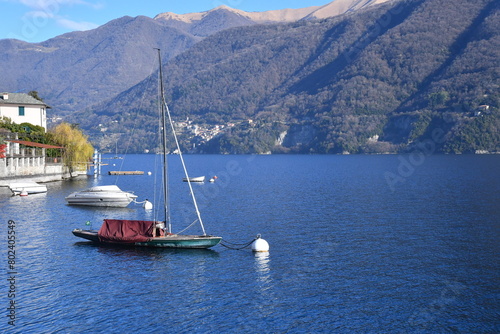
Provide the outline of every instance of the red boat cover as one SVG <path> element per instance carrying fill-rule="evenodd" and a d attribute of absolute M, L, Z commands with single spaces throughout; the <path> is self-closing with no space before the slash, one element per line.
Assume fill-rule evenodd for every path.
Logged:
<path fill-rule="evenodd" d="M 123 243 L 145 242 L 149 240 L 153 237 L 153 233 L 156 222 L 154 221 L 124 220 L 105 219 L 98 233 L 99 240 L 102 242 Z"/>

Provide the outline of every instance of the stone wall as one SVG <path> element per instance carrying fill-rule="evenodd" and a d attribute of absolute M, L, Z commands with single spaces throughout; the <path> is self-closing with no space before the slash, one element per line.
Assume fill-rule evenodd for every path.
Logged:
<path fill-rule="evenodd" d="M 70 174 L 68 168 L 64 166 L 60 159 L 46 157 L 46 149 L 42 148 L 21 148 L 18 143 L 7 142 L 7 146 L 5 158 L 0 158 L 0 186 L 4 185 L 15 180 L 21 179 L 25 181 L 46 182 L 61 180 L 75 176 Z"/>

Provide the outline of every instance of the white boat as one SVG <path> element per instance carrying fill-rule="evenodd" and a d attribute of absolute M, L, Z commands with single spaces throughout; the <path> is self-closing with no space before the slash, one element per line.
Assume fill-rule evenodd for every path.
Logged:
<path fill-rule="evenodd" d="M 185 182 L 188 182 L 189 179 L 189 182 L 204 182 L 205 180 L 205 176 L 198 176 L 200 177 L 195 177 L 183 178 L 184 183 Z"/>
<path fill-rule="evenodd" d="M 103 186 L 96 186 L 77 192 L 71 194 L 65 198 L 69 205 L 74 205 L 97 206 L 102 207 L 126 207 L 131 202 L 137 198 L 137 195 L 135 195 L 131 192 L 122 191 L 117 185 L 105 185 Z"/>
<path fill-rule="evenodd" d="M 37 182 L 13 182 L 8 185 L 8 186 L 15 196 L 16 195 L 20 195 L 21 193 L 28 194 L 32 194 L 43 193 L 47 192 L 47 188 L 46 185 L 35 183 Z"/>

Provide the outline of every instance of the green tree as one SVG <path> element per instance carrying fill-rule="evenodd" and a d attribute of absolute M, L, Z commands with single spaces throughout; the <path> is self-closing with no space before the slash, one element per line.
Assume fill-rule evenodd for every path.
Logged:
<path fill-rule="evenodd" d="M 39 96 L 37 91 L 31 91 L 27 94 L 34 98 L 38 100 L 43 102 L 43 99 L 40 97 Z"/>
<path fill-rule="evenodd" d="M 87 162 L 92 156 L 94 149 L 92 145 L 88 141 L 88 137 L 78 128 L 67 123 L 61 123 L 51 130 L 52 137 L 55 142 L 65 148 L 63 155 L 65 164 L 69 167 L 71 171 L 79 169 L 85 168 Z"/>
<path fill-rule="evenodd" d="M 449 100 L 449 93 L 446 91 L 441 91 L 439 92 L 433 93 L 429 95 L 429 103 L 431 107 L 440 107 L 444 106 L 447 101 Z"/>

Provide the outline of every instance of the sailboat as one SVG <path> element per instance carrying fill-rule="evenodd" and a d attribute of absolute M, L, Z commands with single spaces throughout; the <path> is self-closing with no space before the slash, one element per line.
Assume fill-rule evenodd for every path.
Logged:
<path fill-rule="evenodd" d="M 118 156 L 118 152 L 117 147 L 118 140 L 115 144 L 115 156 L 111 158 L 114 159 L 123 159 L 122 157 Z"/>
<path fill-rule="evenodd" d="M 165 221 L 153 221 L 110 219 L 105 219 L 99 231 L 78 229 L 75 229 L 71 232 L 76 236 L 96 243 L 103 244 L 168 248 L 188 248 L 201 249 L 213 247 L 219 243 L 222 238 L 217 236 L 207 235 L 205 230 L 184 161 L 180 148 L 169 109 L 164 96 L 162 66 L 160 49 L 155 49 L 158 51 L 159 71 L 159 94 L 162 124 L 163 181 L 164 213 Z M 172 225 L 170 221 L 170 212 L 167 198 L 168 194 L 167 165 L 167 137 L 166 133 L 167 125 L 167 117 L 174 138 L 185 175 L 187 179 L 195 211 L 203 233 L 202 235 L 182 235 L 172 233 Z"/>

